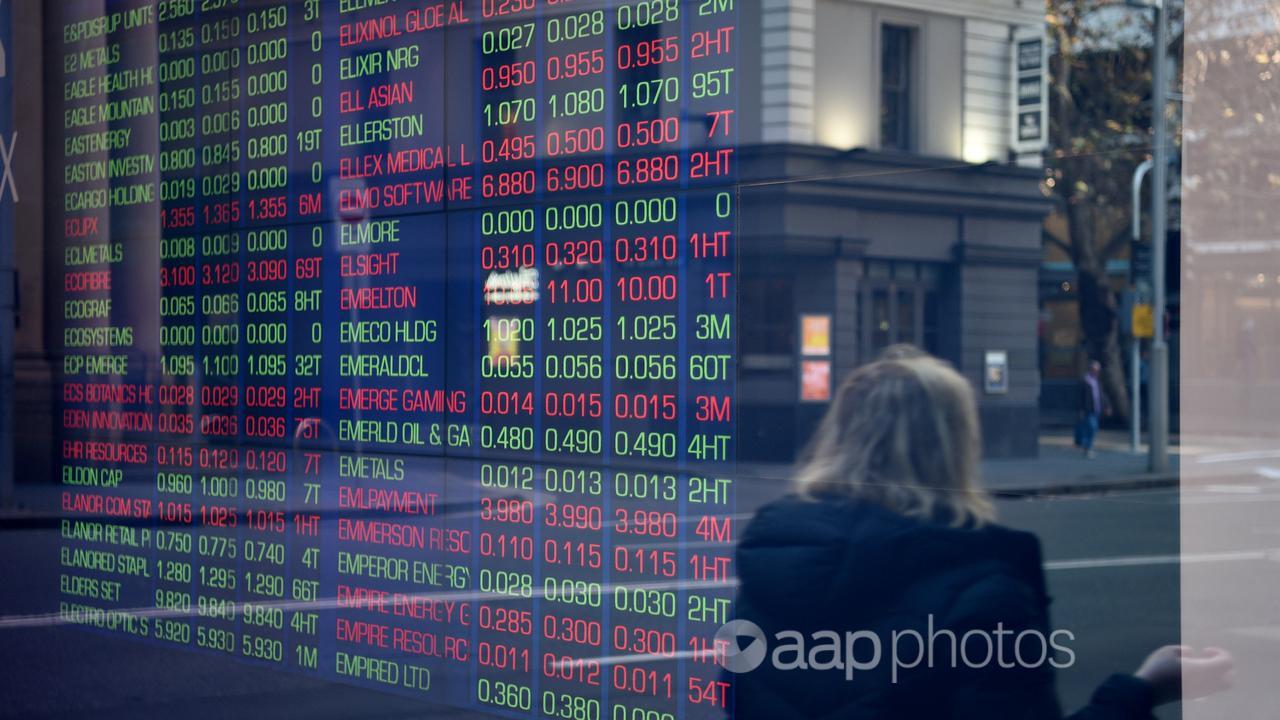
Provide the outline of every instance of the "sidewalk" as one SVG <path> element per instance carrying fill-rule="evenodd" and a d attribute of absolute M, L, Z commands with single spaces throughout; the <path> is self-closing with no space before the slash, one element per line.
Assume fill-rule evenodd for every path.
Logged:
<path fill-rule="evenodd" d="M 1148 471 L 1148 458 L 1146 446 L 1142 446 L 1139 453 L 1131 453 L 1127 433 L 1120 431 L 1100 431 L 1095 444 L 1095 458 L 1089 460 L 1073 443 L 1072 433 L 1066 429 L 1045 431 L 1040 436 L 1039 456 L 1032 458 L 992 459 L 982 462 L 981 474 L 985 487 L 997 495 L 1008 497 L 1073 494 L 1151 488 L 1178 487 L 1179 449 L 1175 443 L 1170 446 L 1170 467 L 1168 472 L 1155 474 Z M 739 465 L 741 476 L 782 481 L 794 470 L 791 465 L 752 463 Z"/>
<path fill-rule="evenodd" d="M 1180 455 L 1178 445 L 1170 445 L 1169 471 L 1162 473 L 1149 473 L 1147 448 L 1144 443 L 1137 454 L 1131 451 L 1127 433 L 1119 431 L 1101 431 L 1095 443 L 1095 459 L 1085 458 L 1081 450 L 1074 446 L 1070 430 L 1042 432 L 1039 455 L 1035 458 L 986 460 L 981 467 L 985 486 L 996 494 L 1009 496 L 1066 494 L 1177 486 Z"/>

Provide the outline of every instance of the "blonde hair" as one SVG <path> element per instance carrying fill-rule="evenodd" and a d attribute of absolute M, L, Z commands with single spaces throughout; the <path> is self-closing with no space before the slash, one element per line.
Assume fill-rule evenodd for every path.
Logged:
<path fill-rule="evenodd" d="M 994 506 L 979 481 L 980 432 L 975 399 L 969 383 L 945 362 L 927 356 L 880 360 L 858 369 L 843 382 L 804 456 L 794 481 L 800 494 L 808 498 L 851 497 L 874 502 L 905 516 L 948 519 L 952 525 L 979 525 L 995 519 Z"/>

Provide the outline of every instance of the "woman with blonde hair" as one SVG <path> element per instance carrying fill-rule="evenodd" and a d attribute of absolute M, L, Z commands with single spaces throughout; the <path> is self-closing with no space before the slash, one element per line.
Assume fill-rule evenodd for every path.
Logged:
<path fill-rule="evenodd" d="M 735 619 L 752 622 L 769 642 L 772 654 L 749 663 L 728 663 L 734 688 L 733 716 L 740 719 L 985 718 L 1003 720 L 1061 718 L 1052 671 L 1073 661 L 1070 632 L 1049 630 L 1048 603 L 1039 544 L 1034 535 L 996 525 L 994 504 L 979 482 L 980 433 L 975 400 L 969 383 L 947 364 L 918 352 L 898 352 L 852 373 L 841 385 L 796 474 L 794 494 L 761 509 L 744 534 L 736 556 L 741 587 Z M 1177 698 L 1182 677 L 1194 678 L 1198 694 L 1223 687 L 1231 658 L 1218 649 L 1193 659 L 1185 649 L 1168 646 L 1153 653 L 1135 675 L 1114 675 L 1096 690 L 1090 704 L 1072 717 L 1082 719 L 1150 718 L 1154 705 Z"/>

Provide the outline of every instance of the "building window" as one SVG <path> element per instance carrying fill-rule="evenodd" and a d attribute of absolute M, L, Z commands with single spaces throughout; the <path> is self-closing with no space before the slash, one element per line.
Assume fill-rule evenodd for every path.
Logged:
<path fill-rule="evenodd" d="M 775 275 L 744 275 L 740 281 L 739 308 L 741 316 L 751 320 L 742 324 L 742 336 L 741 351 L 744 355 L 790 356 L 794 354 L 797 340 L 795 330 L 797 319 L 792 288 L 788 278 Z"/>
<path fill-rule="evenodd" d="M 911 84 L 913 73 L 912 63 L 914 30 L 906 26 L 883 25 L 881 29 L 881 61 L 880 144 L 882 149 L 911 150 Z"/>
<path fill-rule="evenodd" d="M 928 263 L 868 261 L 866 276 L 861 283 L 861 315 L 858 320 L 862 362 L 870 362 L 876 359 L 884 349 L 896 343 L 912 343 L 935 355 L 940 355 L 940 267 Z"/>

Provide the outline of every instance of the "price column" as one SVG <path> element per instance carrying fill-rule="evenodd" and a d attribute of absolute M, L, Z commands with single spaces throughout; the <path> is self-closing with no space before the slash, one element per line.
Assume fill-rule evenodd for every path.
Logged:
<path fill-rule="evenodd" d="M 196 645 L 233 657 L 241 657 L 239 589 L 243 583 L 240 575 L 241 541 L 238 533 L 243 519 L 240 511 L 241 495 L 241 452 L 238 448 L 204 445 L 197 450 L 198 471 L 195 475 L 195 521 L 199 530 L 192 533 L 195 554 L 193 575 L 195 600 L 194 631 Z"/>
<path fill-rule="evenodd" d="M 233 639 L 224 634 L 197 633 L 193 621 L 197 608 L 198 558 L 196 554 L 196 454 L 192 446 L 198 418 L 197 356 L 201 333 L 197 322 L 200 270 L 197 232 L 200 195 L 198 127 L 200 98 L 200 24 L 195 3 L 160 3 L 157 18 L 160 203 L 160 370 L 157 391 L 157 441 L 155 447 L 155 499 L 159 515 L 167 521 L 153 532 L 153 550 L 156 564 L 154 606 L 173 615 L 157 623 L 157 637 L 215 650 L 230 651 Z"/>
<path fill-rule="evenodd" d="M 611 63 L 616 77 L 614 125 L 610 128 L 616 154 L 610 167 L 613 192 L 610 208 L 611 235 L 606 239 L 614 272 L 609 292 L 616 309 L 611 332 L 613 394 L 609 399 L 613 431 L 610 441 L 614 458 L 629 463 L 678 462 L 682 437 L 681 324 L 680 309 L 688 290 L 683 271 L 686 261 L 679 238 L 685 219 L 685 199 L 680 191 L 683 165 L 681 154 L 684 136 L 682 89 L 686 87 L 682 12 L 690 12 L 693 5 L 672 0 L 637 2 L 619 0 L 608 12 L 616 41 Z"/>
<path fill-rule="evenodd" d="M 200 274 L 195 326 L 199 329 L 197 368 L 199 379 L 199 404 L 198 439 L 201 443 L 238 441 L 241 435 L 243 330 L 242 203 L 243 112 L 239 96 L 244 22 L 238 8 L 225 8 L 199 14 L 200 52 L 198 56 L 199 100 L 196 128 L 200 153 L 199 194 L 201 203 L 196 225 Z"/>
<path fill-rule="evenodd" d="M 469 701 L 488 708 L 527 714 L 532 711 L 539 686 L 539 641 L 536 626 L 538 604 L 546 606 L 546 600 L 536 603 L 537 578 L 540 535 L 536 519 L 535 472 L 531 465 L 516 462 L 486 461 L 478 464 L 480 496 L 480 510 L 474 521 L 474 576 L 479 596 L 474 613 L 476 619 L 472 643 L 475 678 Z"/>
<path fill-rule="evenodd" d="M 542 716 L 555 718 L 606 717 L 602 712 L 610 669 L 604 661 L 612 628 L 606 620 L 605 605 L 610 597 L 604 590 L 612 574 L 607 571 L 606 519 L 602 472 L 599 468 L 579 467 L 546 467 L 542 477 L 542 491 L 539 495 L 538 520 L 541 525 L 540 572 L 544 596 L 538 601 L 535 628 L 540 640 L 538 709 Z"/>
<path fill-rule="evenodd" d="M 315 601 L 315 595 L 306 591 L 306 581 L 299 579 L 286 583 L 286 540 L 290 529 L 286 514 L 289 451 L 281 448 L 245 447 L 243 451 L 244 462 L 239 476 L 242 496 L 241 506 L 243 522 L 240 533 L 241 560 L 239 564 L 241 585 L 240 598 L 241 634 L 238 652 L 240 657 L 283 667 L 295 660 L 285 654 L 286 627 L 284 610 L 279 604 L 286 600 Z"/>
<path fill-rule="evenodd" d="M 479 303 L 481 323 L 476 356 L 480 362 L 476 445 L 479 453 L 486 456 L 516 454 L 528 457 L 537 450 L 541 409 L 538 394 L 540 368 L 538 242 L 541 217 L 535 201 L 538 187 L 537 136 L 540 125 L 538 73 L 540 22 L 531 3 L 483 4 L 479 27 L 478 60 L 481 161 L 478 188 L 483 211 L 479 213 Z"/>
<path fill-rule="evenodd" d="M 154 606 L 173 615 L 157 628 L 157 636 L 176 639 L 186 644 L 227 651 L 232 642 L 227 635 L 196 634 L 193 621 L 197 606 L 197 571 L 195 511 L 195 452 L 191 446 L 195 433 L 197 398 L 196 356 L 200 333 L 195 321 L 199 287 L 199 266 L 196 231 L 199 196 L 197 125 L 199 88 L 199 23 L 195 4 L 167 3 L 158 6 L 158 85 L 160 196 L 160 363 L 155 454 L 155 498 L 159 512 L 171 521 L 153 530 L 153 549 L 156 566 Z"/>
<path fill-rule="evenodd" d="M 289 73 L 291 52 L 295 50 L 290 41 L 290 13 L 299 10 L 294 4 L 278 2 L 257 4 L 237 13 L 243 24 L 241 35 L 242 64 L 232 76 L 228 100 L 237 103 L 244 125 L 236 141 L 244 143 L 240 165 L 244 182 L 241 261 L 243 269 L 243 437 L 247 442 L 279 444 L 289 438 L 293 430 L 290 420 L 290 345 L 300 326 L 290 322 L 289 292 L 293 271 L 289 246 L 298 242 L 297 233 L 285 224 L 288 219 L 290 174 L 290 116 Z"/>
<path fill-rule="evenodd" d="M 161 442 L 188 442 L 195 434 L 196 357 L 199 329 L 195 323 L 199 277 L 196 225 L 199 204 L 198 151 L 196 132 L 199 83 L 196 70 L 199 60 L 198 22 L 194 5 L 162 4 L 158 18 L 158 85 L 160 200 L 160 363 L 157 426 Z M 184 499 L 190 500 L 191 485 L 187 482 Z"/>
<path fill-rule="evenodd" d="M 604 201 L 606 154 L 612 76 L 606 46 L 610 38 L 604 9 L 566 11 L 549 5 L 542 29 L 545 50 L 541 68 L 545 100 L 540 108 L 545 117 L 537 144 L 544 160 L 544 202 L 539 217 L 544 274 L 543 321 L 537 329 L 543 336 L 544 375 L 539 409 L 545 418 L 541 445 L 546 455 L 595 461 L 610 451 L 605 437 L 610 385 L 605 368 L 611 299 L 605 290 L 611 276 L 604 245 L 608 203 Z"/>
<path fill-rule="evenodd" d="M 612 591 L 609 598 L 609 654 L 616 660 L 608 667 L 609 697 L 609 717 L 637 717 L 655 713 L 669 713 L 676 716 L 683 685 L 676 657 L 680 648 L 679 565 L 679 479 L 674 473 L 624 470 L 607 473 L 607 491 L 611 496 L 609 524 L 610 567 Z"/>

